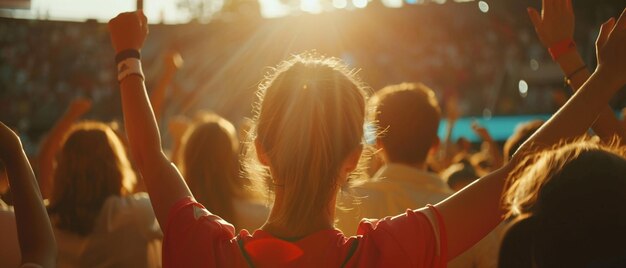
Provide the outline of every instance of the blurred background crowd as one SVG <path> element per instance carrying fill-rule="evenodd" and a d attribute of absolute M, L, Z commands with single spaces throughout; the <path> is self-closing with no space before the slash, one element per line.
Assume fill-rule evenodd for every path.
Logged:
<path fill-rule="evenodd" d="M 202 23 L 195 20 L 185 24 L 153 26 L 142 57 L 149 67 L 146 71 L 148 88 L 152 88 L 164 71 L 162 62 L 171 51 L 178 51 L 184 59 L 184 65 L 174 79 L 164 116 L 192 113 L 199 109 L 212 110 L 235 122 L 249 116 L 256 86 L 266 73 L 267 68 L 289 55 L 313 49 L 322 54 L 339 56 L 352 67 L 360 69 L 366 83 L 374 89 L 404 81 L 421 81 L 433 88 L 442 104 L 452 98 L 460 100 L 458 104 L 462 116 L 486 119 L 508 116 L 550 114 L 556 110 L 569 93 L 563 84 L 562 74 L 537 39 L 524 7 L 539 5 L 539 1 L 520 1 L 458 2 L 405 4 L 402 8 L 389 8 L 377 1 L 371 1 L 364 9 L 344 10 L 267 19 L 261 18 L 258 6 L 251 5 L 248 9 Z M 105 24 L 92 20 L 78 22 L 0 18 L 0 120 L 18 127 L 30 153 L 34 152 L 37 143 L 76 96 L 93 99 L 96 104 L 88 117 L 110 120 L 120 119 L 121 113 L 117 100 L 115 69 Z M 577 1 L 573 3 L 578 11 L 575 39 L 584 58 L 593 67 L 594 51 L 593 46 L 598 26 L 607 15 L 617 13 L 623 1 Z M 623 107 L 626 96 L 618 95 L 613 102 L 614 108 Z M 457 137 L 465 134 L 475 141 L 467 126 L 462 124 Z M 502 141 L 511 132 L 495 135 Z M 510 118 L 512 126 L 522 119 Z"/>

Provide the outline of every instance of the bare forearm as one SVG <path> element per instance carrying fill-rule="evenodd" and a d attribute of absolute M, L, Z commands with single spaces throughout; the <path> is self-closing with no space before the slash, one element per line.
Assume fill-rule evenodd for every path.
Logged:
<path fill-rule="evenodd" d="M 580 70 L 585 64 L 579 53 L 575 49 L 558 58 L 557 62 L 564 73 L 570 80 L 570 85 L 574 91 L 577 91 L 588 79 L 591 75 L 587 68 Z M 610 107 L 607 105 L 601 112 L 596 121 L 592 127 L 594 131 L 602 140 L 609 141 L 616 135 L 622 138 L 626 138 L 624 129 Z"/>
<path fill-rule="evenodd" d="M 149 194 L 158 220 L 164 230 L 167 216 L 171 206 L 183 196 L 192 196 L 182 178 L 176 169 L 162 152 L 160 135 L 148 97 L 142 79 L 138 76 L 130 76 L 121 81 L 122 104 L 126 129 L 131 150 L 140 171 Z"/>
<path fill-rule="evenodd" d="M 451 162 L 457 152 L 455 144 L 452 141 L 452 137 L 455 123 L 456 122 L 452 120 L 448 120 L 447 125 L 446 133 L 443 150 L 444 152 L 444 159 L 442 159 L 443 164 L 444 168 L 450 165 Z"/>
<path fill-rule="evenodd" d="M 160 135 L 153 111 L 149 101 L 143 81 L 139 76 L 129 76 L 120 82 L 122 101 L 122 105 L 124 113 L 125 128 L 128 138 L 131 151 L 140 170 L 146 168 L 144 163 L 146 158 L 161 152 L 161 142 Z"/>
<path fill-rule="evenodd" d="M 498 169 L 499 168 L 503 166 L 504 160 L 502 153 L 502 151 L 496 142 L 491 138 L 487 139 L 489 140 L 485 140 L 489 147 L 489 152 L 491 157 L 493 169 L 492 170 Z"/>
<path fill-rule="evenodd" d="M 60 149 L 63 137 L 69 130 L 74 122 L 80 118 L 81 114 L 70 110 L 69 109 L 55 125 L 43 142 L 39 154 L 39 173 L 39 177 L 43 198 L 48 198 L 51 194 L 54 169 L 55 156 Z"/>
<path fill-rule="evenodd" d="M 468 249 L 481 239 L 500 223 L 505 212 L 500 204 L 501 194 L 504 188 L 506 179 L 512 167 L 513 166 L 507 165 L 476 181 L 442 202 L 436 205 L 443 217 L 447 231 L 448 243 L 448 260 L 453 259 Z"/>
<path fill-rule="evenodd" d="M 151 103 L 154 110 L 155 117 L 157 122 L 160 122 L 163 113 L 166 94 L 167 92 L 167 88 L 173 79 L 175 72 L 171 70 L 166 69 L 165 72 L 159 81 L 156 88 L 152 93 L 150 97 Z"/>
<path fill-rule="evenodd" d="M 597 72 L 590 76 L 588 81 L 582 85 L 578 92 L 554 115 L 525 143 L 520 148 L 519 152 L 527 152 L 532 150 L 536 146 L 543 148 L 549 147 L 563 140 L 570 140 L 581 136 L 587 131 L 588 127 L 595 122 L 602 110 L 606 108 L 608 102 L 619 87 L 619 85 L 611 83 L 611 79 L 606 78 L 601 72 Z M 516 154 L 515 158 L 519 159 L 521 157 Z"/>
<path fill-rule="evenodd" d="M 7 172 L 11 187 L 13 198 L 18 236 L 22 258 L 22 263 L 34 263 L 39 264 L 45 267 L 54 267 L 56 260 L 56 243 L 50 222 L 32 169 L 23 150 L 14 153 L 15 156 L 6 160 Z"/>
<path fill-rule="evenodd" d="M 619 88 L 619 84 L 612 84 L 610 77 L 606 77 L 601 71 L 594 74 L 568 102 L 529 139 L 515 155 L 512 161 L 500 169 L 479 180 L 437 205 L 443 215 L 448 232 L 449 248 L 449 257 L 453 258 L 471 246 L 498 224 L 504 211 L 500 205 L 501 196 L 505 185 L 505 180 L 510 172 L 525 154 L 530 151 L 532 146 L 543 148 L 550 147 L 564 139 L 574 138 L 584 134 L 614 93 Z"/>

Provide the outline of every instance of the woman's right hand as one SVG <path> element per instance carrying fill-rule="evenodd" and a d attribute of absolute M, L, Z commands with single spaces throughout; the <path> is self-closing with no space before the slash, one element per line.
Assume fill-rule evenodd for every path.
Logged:
<path fill-rule="evenodd" d="M 141 50 L 148 33 L 148 25 L 146 16 L 140 10 L 135 12 L 131 12 L 121 13 L 117 16 L 109 21 L 108 26 L 113 47 L 117 53 L 130 49 Z"/>
<path fill-rule="evenodd" d="M 527 9 L 530 18 L 533 24 L 541 42 L 546 48 L 549 48 L 555 44 L 564 40 L 568 40 L 573 38 L 575 21 L 571 0 L 542 0 L 542 10 L 541 15 L 536 9 L 532 8 Z"/>
<path fill-rule="evenodd" d="M 598 39 L 596 43 L 596 50 L 598 62 L 598 66 L 596 72 L 609 82 L 611 86 L 620 87 L 626 85 L 626 8 L 621 15 L 617 22 L 611 19 L 602 25 Z"/>

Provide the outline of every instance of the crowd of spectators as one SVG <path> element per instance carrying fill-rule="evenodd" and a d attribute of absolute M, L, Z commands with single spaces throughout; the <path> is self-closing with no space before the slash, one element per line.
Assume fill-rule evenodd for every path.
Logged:
<path fill-rule="evenodd" d="M 532 27 L 515 20 L 507 4 L 495 5 L 491 14 L 484 5 L 479 12 L 467 4 L 430 5 L 393 10 L 374 5 L 362 11 L 299 16 L 265 21 L 254 19 L 207 24 L 151 25 L 142 10 L 121 13 L 105 25 L 90 21 L 85 23 L 3 20 L 1 73 L 0 156 L 0 267 L 333 267 L 621 267 L 625 265 L 626 205 L 626 121 L 617 117 L 610 102 L 626 84 L 626 9 L 575 41 L 575 24 L 584 29 L 592 24 L 576 24 L 572 0 L 543 0 L 540 8 L 527 8 Z M 553 114 L 518 126 L 502 147 L 482 123 L 474 119 L 470 128 L 483 142 L 475 147 L 466 137 L 452 138 L 462 115 L 491 114 L 542 112 Z M 592 37 L 595 59 L 586 54 L 588 37 Z M 574 94 L 557 96 L 558 89 L 569 88 Z M 445 138 L 440 136 L 445 118 Z M 537 37 L 528 37 L 529 26 Z"/>
<path fill-rule="evenodd" d="M 159 25 L 152 27 L 151 41 L 144 51 L 144 61 L 157 62 L 171 49 L 179 50 L 185 59 L 184 72 L 175 78 L 174 86 L 179 94 L 170 99 L 170 106 L 189 112 L 202 108 L 217 111 L 236 121 L 249 115 L 249 106 L 254 98 L 254 86 L 264 75 L 263 69 L 290 54 L 312 49 L 327 55 L 338 55 L 351 66 L 361 68 L 367 83 L 374 88 L 407 80 L 421 81 L 436 89 L 437 97 L 444 102 L 452 96 L 461 97 L 460 107 L 465 115 L 482 116 L 484 108 L 494 115 L 509 115 L 553 112 L 556 107 L 553 98 L 553 91 L 563 91 L 561 73 L 541 71 L 549 77 L 536 82 L 529 78 L 530 90 L 523 97 L 518 90 L 519 70 L 531 65 L 550 66 L 549 56 L 533 35 L 532 26 L 523 12 L 511 12 L 509 7 L 494 3 L 489 13 L 483 13 L 473 4 L 406 6 L 401 9 L 389 9 L 374 5 L 364 10 L 352 11 L 338 11 L 317 15 L 306 15 L 265 20 L 246 20 L 231 22 L 213 22 L 209 24 Z M 114 68 L 105 25 L 94 21 L 76 22 L 0 19 L 0 119 L 18 126 L 26 144 L 37 143 L 43 133 L 77 95 L 93 99 L 96 103 L 117 98 Z M 586 16 L 580 27 L 585 34 L 577 34 L 581 48 L 589 48 L 597 32 L 584 30 L 598 27 L 594 19 Z M 92 113 L 99 118 L 120 119 L 119 105 L 96 105 Z M 158 77 L 162 71 L 158 67 L 147 70 L 148 78 Z M 221 76 L 238 76 L 231 80 L 213 79 Z M 581 49 L 586 54 L 593 54 L 591 49 Z"/>

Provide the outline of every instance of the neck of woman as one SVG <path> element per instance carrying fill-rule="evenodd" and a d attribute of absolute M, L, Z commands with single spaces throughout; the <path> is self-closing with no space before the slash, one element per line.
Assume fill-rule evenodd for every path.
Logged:
<path fill-rule="evenodd" d="M 275 220 L 276 218 L 277 212 L 281 210 L 284 203 L 284 194 L 282 189 L 277 189 L 275 193 L 275 200 L 267 222 L 260 229 L 267 232 L 278 238 L 286 240 L 297 240 L 319 231 L 326 230 L 334 230 L 334 217 L 336 198 L 332 198 L 327 207 L 318 213 L 312 215 L 304 226 L 289 226 L 286 224 L 281 223 Z"/>

